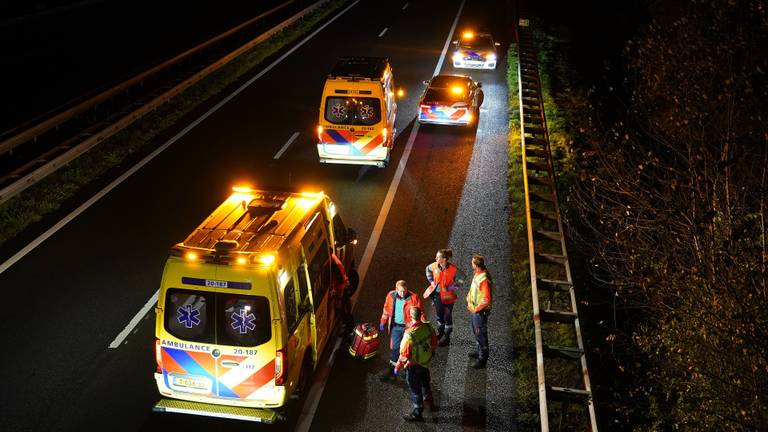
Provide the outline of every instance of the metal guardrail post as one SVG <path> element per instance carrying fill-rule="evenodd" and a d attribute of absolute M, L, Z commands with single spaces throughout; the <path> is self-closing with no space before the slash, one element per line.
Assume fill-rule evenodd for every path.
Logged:
<path fill-rule="evenodd" d="M 180 93 L 222 67 L 240 55 L 266 40 L 317 9 L 330 0 L 318 0 L 318 1 L 264 33 L 255 38 L 162 94 L 151 101 L 128 114 L 118 120 L 49 162 L 6 187 L 0 190 L 0 204 L 6 201 L 57 170 L 106 139 L 120 131 Z M 45 122 L 46 127 L 51 128 L 56 126 L 54 121 Z M 113 95 L 119 92 L 112 89 L 104 93 Z M 26 136 L 35 137 L 34 133 L 30 132 Z M 178 61 L 178 57 L 169 61 Z M 103 96 L 99 94 L 93 100 Z M 140 77 L 146 77 L 142 73 L 136 80 Z M 80 107 L 83 111 L 89 108 Z M 123 89 L 123 84 L 117 87 Z M 67 116 L 63 116 L 56 121 L 58 121 Z M 70 111 L 67 115 L 74 115 Z M 11 142 L 14 138 L 5 142 Z"/>

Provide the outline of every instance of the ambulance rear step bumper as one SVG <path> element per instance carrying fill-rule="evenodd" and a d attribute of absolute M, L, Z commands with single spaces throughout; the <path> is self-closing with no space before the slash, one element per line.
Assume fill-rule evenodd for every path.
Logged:
<path fill-rule="evenodd" d="M 385 168 L 388 163 L 388 159 L 383 160 L 363 159 L 351 159 L 329 158 L 325 158 L 321 157 L 318 161 L 322 164 L 335 164 L 356 165 L 360 165 L 375 166 L 379 168 Z"/>
<path fill-rule="evenodd" d="M 152 409 L 156 412 L 169 412 L 239 420 L 250 421 L 271 424 L 283 419 L 279 413 L 272 409 L 239 407 L 222 405 L 208 404 L 197 402 L 169 399 L 161 399 Z"/>

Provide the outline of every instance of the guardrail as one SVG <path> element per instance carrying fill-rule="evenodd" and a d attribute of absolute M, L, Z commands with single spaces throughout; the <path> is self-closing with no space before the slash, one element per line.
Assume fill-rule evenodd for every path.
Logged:
<path fill-rule="evenodd" d="M 581 334 L 580 323 L 556 188 L 556 182 L 543 102 L 536 50 L 527 19 L 519 19 L 515 31 L 518 50 L 518 70 L 522 163 L 531 281 L 541 427 L 541 431 L 558 430 L 598 430 L 585 352 Z M 559 407 L 549 402 L 560 402 Z"/>
<path fill-rule="evenodd" d="M 0 204 L 6 201 L 44 178 L 111 136 L 125 128 L 183 91 L 222 67 L 240 55 L 266 40 L 317 9 L 330 0 L 318 0 L 318 1 L 236 49 L 185 80 L 169 89 L 108 125 L 96 125 L 102 127 L 98 131 L 78 134 L 84 140 L 73 144 L 71 138 L 62 144 L 64 152 L 0 190 Z M 151 76 L 181 61 L 250 24 L 296 1 L 290 0 L 244 23 L 141 74 L 28 129 L 0 143 L 0 154 L 7 152 L 17 146 L 34 140 L 42 134 L 56 128 L 65 122 L 124 91 L 139 84 Z"/>

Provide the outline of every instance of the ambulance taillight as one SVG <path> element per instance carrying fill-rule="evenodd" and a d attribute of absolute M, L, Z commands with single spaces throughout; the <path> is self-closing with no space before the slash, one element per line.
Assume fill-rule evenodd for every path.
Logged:
<path fill-rule="evenodd" d="M 275 385 L 284 385 L 284 373 L 286 366 L 285 350 L 276 350 L 275 365 Z"/>
<path fill-rule="evenodd" d="M 159 339 L 156 339 L 155 348 L 156 371 L 158 373 L 162 373 L 162 352 L 161 343 Z"/>

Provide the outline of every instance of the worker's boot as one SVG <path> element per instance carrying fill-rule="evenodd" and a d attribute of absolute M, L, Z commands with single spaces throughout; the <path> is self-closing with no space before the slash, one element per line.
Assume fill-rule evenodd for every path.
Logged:
<path fill-rule="evenodd" d="M 446 327 L 446 330 L 442 338 L 439 338 L 438 346 L 443 347 L 450 345 L 450 337 L 452 330 L 451 328 Z"/>
<path fill-rule="evenodd" d="M 415 408 L 412 412 L 404 416 L 403 415 L 403 419 L 409 422 L 422 422 L 425 420 L 424 419 L 422 415 L 421 410 Z"/>
<path fill-rule="evenodd" d="M 394 367 L 390 365 L 380 374 L 380 380 L 383 382 L 387 382 L 392 380 L 396 380 L 396 375 L 394 371 Z"/>

